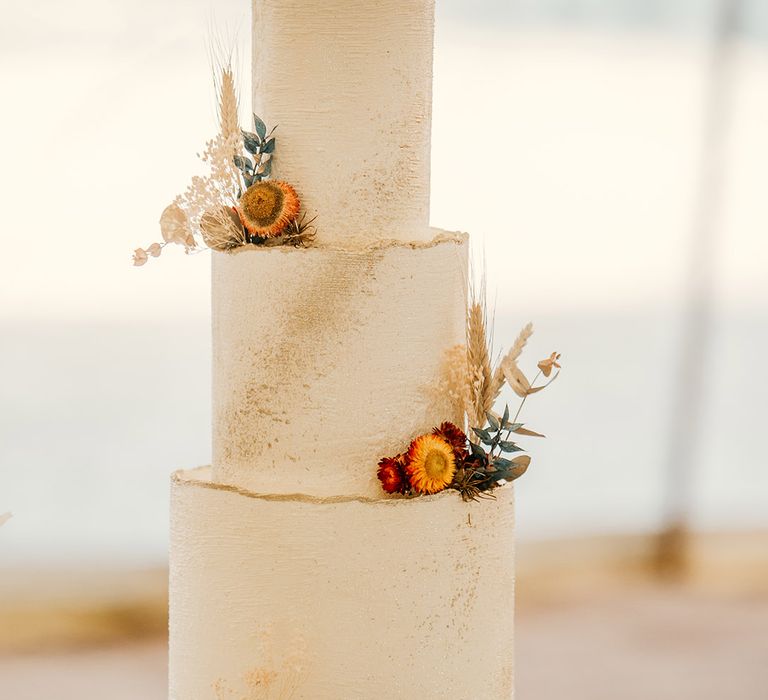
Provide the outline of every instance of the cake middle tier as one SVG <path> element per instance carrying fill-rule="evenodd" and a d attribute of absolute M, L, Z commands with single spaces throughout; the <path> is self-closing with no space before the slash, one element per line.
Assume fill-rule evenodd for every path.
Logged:
<path fill-rule="evenodd" d="M 367 248 L 313 247 L 305 249 L 244 247 L 233 253 L 213 253 L 212 292 L 213 340 L 213 480 L 269 493 L 301 493 L 319 496 L 370 496 L 380 494 L 375 467 L 382 456 L 393 456 L 406 448 L 411 439 L 446 420 L 458 421 L 445 397 L 437 390 L 448 349 L 464 341 L 467 267 L 466 236 L 439 233 L 430 243 L 382 243 Z"/>

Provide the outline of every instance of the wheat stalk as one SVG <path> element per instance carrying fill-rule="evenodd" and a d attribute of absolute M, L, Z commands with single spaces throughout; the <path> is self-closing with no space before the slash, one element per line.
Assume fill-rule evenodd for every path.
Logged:
<path fill-rule="evenodd" d="M 232 67 L 228 65 L 221 69 L 221 73 L 219 89 L 219 94 L 220 98 L 218 108 L 221 134 L 226 139 L 235 136 L 239 136 L 240 132 L 238 114 L 238 99 Z"/>
<path fill-rule="evenodd" d="M 495 398 L 492 393 L 492 373 L 485 310 L 484 305 L 478 301 L 472 301 L 469 307 L 467 317 L 467 361 L 470 386 L 470 403 L 469 410 L 470 426 L 481 426 L 485 424 L 486 415 L 491 409 Z"/>
<path fill-rule="evenodd" d="M 517 361 L 533 332 L 533 326 L 530 321 L 522 328 L 513 345 L 507 353 L 498 364 L 493 375 L 491 394 L 492 392 L 494 400 L 498 398 L 505 381 L 504 366 Z"/>

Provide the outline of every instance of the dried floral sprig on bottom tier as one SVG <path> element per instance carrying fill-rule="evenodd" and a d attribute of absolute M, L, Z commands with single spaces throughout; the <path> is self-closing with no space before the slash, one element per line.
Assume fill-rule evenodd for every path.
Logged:
<path fill-rule="evenodd" d="M 528 395 L 545 387 L 535 387 L 524 397 L 514 417 L 510 420 L 510 410 L 508 405 L 500 417 L 489 411 L 482 421 L 482 427 L 472 427 L 473 441 L 459 427 L 449 422 L 444 422 L 430 433 L 414 438 L 406 451 L 394 457 L 383 458 L 379 462 L 377 475 L 385 492 L 410 496 L 434 494 L 447 489 L 457 490 L 465 501 L 491 497 L 494 489 L 517 479 L 525 473 L 532 461 L 529 455 L 510 456 L 525 450 L 514 441 L 513 436 L 545 437 L 541 433 L 525 428 L 523 423 L 516 422 Z"/>
<path fill-rule="evenodd" d="M 208 167 L 208 175 L 193 177 L 186 191 L 164 210 L 159 223 L 163 240 L 134 251 L 133 265 L 142 266 L 152 257 L 158 257 L 169 242 L 180 245 L 190 254 L 202 244 L 213 250 L 228 251 L 247 244 L 306 246 L 314 240 L 316 229 L 301 211 L 299 196 L 289 183 L 269 180 L 272 173 L 276 145 L 275 128 L 268 132 L 266 125 L 260 117 L 253 115 L 253 131 L 241 130 L 238 124 L 238 100 L 232 68 L 222 68 L 218 86 L 219 135 L 207 143 L 201 159 Z"/>

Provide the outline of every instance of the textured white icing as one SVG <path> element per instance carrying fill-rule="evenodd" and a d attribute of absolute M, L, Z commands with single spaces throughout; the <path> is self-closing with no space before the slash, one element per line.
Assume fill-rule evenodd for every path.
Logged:
<path fill-rule="evenodd" d="M 234 253 L 213 253 L 213 471 L 215 480 L 262 492 L 331 495 L 379 495 L 380 487 L 375 475 L 378 459 L 404 451 L 411 439 L 444 421 L 457 419 L 435 390 L 447 348 L 464 341 L 467 257 L 465 237 L 445 237 L 428 246 L 383 245 L 362 249 L 321 248 L 246 248 Z"/>
<path fill-rule="evenodd" d="M 275 672 L 274 683 L 289 681 L 296 687 L 294 698 L 318 700 L 406 698 L 424 700 L 496 700 L 512 698 L 513 652 L 513 488 L 498 489 L 496 500 L 465 504 L 454 491 L 416 499 L 329 499 L 262 497 L 208 483 L 209 469 L 174 474 L 172 485 L 170 584 L 170 700 L 219 700 L 215 687 L 241 691 L 231 697 L 282 697 L 279 693 L 259 695 L 245 693 L 247 674 Z"/>
<path fill-rule="evenodd" d="M 253 0 L 253 109 L 271 125 L 278 125 L 274 175 L 293 183 L 310 215 L 316 215 L 320 241 L 387 238 L 418 240 L 428 239 L 434 0 Z"/>

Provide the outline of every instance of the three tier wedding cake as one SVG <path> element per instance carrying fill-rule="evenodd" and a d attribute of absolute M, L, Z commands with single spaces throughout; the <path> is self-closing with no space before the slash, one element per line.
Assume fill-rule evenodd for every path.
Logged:
<path fill-rule="evenodd" d="M 212 177 L 194 180 L 191 188 L 162 214 L 163 242 L 135 251 L 134 262 L 141 266 L 170 242 L 194 250 L 200 237 L 212 250 L 213 382 L 213 456 L 211 466 L 176 472 L 172 478 L 170 573 L 170 699 L 175 700 L 286 698 L 329 700 L 402 698 L 472 700 L 513 697 L 514 514 L 511 481 L 525 471 L 530 458 L 518 455 L 514 434 L 539 435 L 492 408 L 505 382 L 522 398 L 535 391 L 515 363 L 531 331 L 528 325 L 500 365 L 493 367 L 483 306 L 472 294 L 467 258 L 467 236 L 428 227 L 434 0 L 253 0 L 253 112 L 253 128 L 239 129 L 232 71 L 223 69 L 219 86 L 221 132 L 205 151 Z M 557 364 L 555 355 L 539 366 L 547 377 Z"/>

